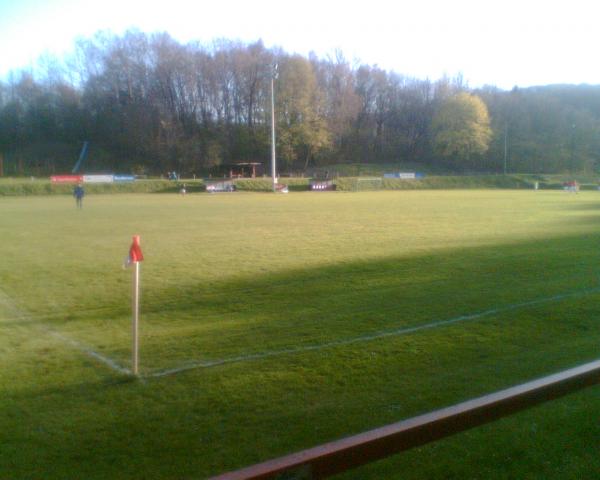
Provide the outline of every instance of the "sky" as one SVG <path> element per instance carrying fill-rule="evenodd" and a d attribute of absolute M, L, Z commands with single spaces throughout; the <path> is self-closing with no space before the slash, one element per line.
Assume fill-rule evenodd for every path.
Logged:
<path fill-rule="evenodd" d="M 361 0 L 195 0 L 0 0 L 0 78 L 5 78 L 10 70 L 35 67 L 38 57 L 46 52 L 61 57 L 71 51 L 77 37 L 92 37 L 98 30 L 108 30 L 118 35 L 131 27 L 149 33 L 165 31 L 182 43 L 196 40 L 206 44 L 221 38 L 251 42 L 261 39 L 266 47 L 281 46 L 286 52 L 307 55 L 311 51 L 323 58 L 340 50 L 349 61 L 373 65 L 414 78 L 435 80 L 445 75 L 452 77 L 460 73 L 472 88 L 491 85 L 504 89 L 561 83 L 578 84 L 600 84 L 600 67 L 598 63 L 600 44 L 600 29 L 596 25 L 600 8 L 594 0 L 555 1 L 551 0 L 478 0 Z"/>

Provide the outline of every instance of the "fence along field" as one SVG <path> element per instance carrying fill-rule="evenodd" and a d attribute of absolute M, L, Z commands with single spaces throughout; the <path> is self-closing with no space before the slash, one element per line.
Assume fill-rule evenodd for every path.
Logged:
<path fill-rule="evenodd" d="M 142 467 L 150 479 L 168 476 L 174 471 L 202 477 L 372 428 L 595 358 L 597 340 L 594 313 L 598 295 L 595 209 L 600 199 L 594 191 L 572 197 L 560 192 L 496 192 L 390 192 L 312 195 L 156 196 L 147 195 L 89 196 L 81 213 L 67 198 L 2 200 L 5 220 L 0 242 L 7 259 L 0 267 L 3 295 L 4 360 L 7 391 L 6 410 L 19 412 L 15 420 L 4 420 L 13 438 L 3 438 L 13 467 L 24 476 L 45 458 L 60 458 L 59 466 L 44 471 L 48 478 L 60 478 L 60 469 L 81 468 L 83 463 L 100 478 L 117 472 L 134 477 L 133 467 Z M 129 366 L 129 273 L 119 269 L 132 233 L 142 234 L 146 262 L 142 265 L 141 371 L 146 383 L 114 383 Z M 65 452 L 72 442 L 93 438 L 96 446 L 72 460 Z M 33 435 L 37 450 L 17 449 L 21 438 Z M 442 453 L 440 465 L 459 471 L 465 467 Z M 117 450 L 136 461 L 111 461 Z M 76 413 L 61 421 L 65 403 Z M 0 468 L 10 460 L 0 453 Z M 423 478 L 415 466 L 413 478 Z M 82 407 L 92 401 L 95 411 Z"/>

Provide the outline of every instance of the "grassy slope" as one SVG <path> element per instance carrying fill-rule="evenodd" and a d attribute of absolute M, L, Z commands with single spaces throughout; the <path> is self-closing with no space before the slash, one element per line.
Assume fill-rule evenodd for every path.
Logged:
<path fill-rule="evenodd" d="M 132 233 L 140 233 L 147 261 L 143 265 L 142 366 L 145 372 L 178 366 L 189 360 L 212 360 L 330 342 L 597 287 L 599 195 L 593 191 L 574 196 L 560 192 L 440 191 L 336 194 L 154 196 L 150 195 L 88 196 L 84 210 L 78 213 L 69 197 L 0 199 L 1 288 L 16 302 L 0 301 L 0 358 L 4 367 L 0 372 L 0 478 L 163 478 L 200 477 L 391 422 L 597 357 L 597 293 L 531 306 L 466 323 L 413 334 L 196 370 L 174 376 L 132 383 L 65 346 L 42 330 L 46 324 L 127 365 L 129 352 L 128 311 L 129 273 L 119 269 Z M 349 474 L 347 478 L 388 477 L 402 471 L 402 478 L 585 478 L 582 473 L 600 469 L 592 442 L 600 428 L 585 420 L 599 415 L 598 388 L 497 423 Z M 16 318 L 15 307 L 33 313 L 29 318 Z"/>
<path fill-rule="evenodd" d="M 364 183 L 357 185 L 357 177 L 340 177 L 334 179 L 337 191 L 348 191 L 381 189 L 390 190 L 440 189 L 533 189 L 533 180 L 519 176 L 489 175 L 475 175 L 471 176 L 430 176 L 416 180 L 405 180 L 386 178 L 376 186 Z M 191 194 L 205 191 L 204 180 L 191 180 L 187 179 L 176 182 L 156 179 L 151 180 L 137 180 L 131 183 L 127 182 L 85 184 L 86 194 L 111 193 L 177 193 L 182 183 L 186 183 L 186 190 Z M 72 195 L 73 184 L 54 184 L 48 179 L 9 178 L 0 178 L 0 196 L 65 195 Z M 272 192 L 272 182 L 270 178 L 234 179 L 237 190 L 249 192 Z M 308 191 L 310 178 L 281 178 L 292 192 Z M 541 183 L 543 189 L 561 189 L 561 183 L 554 180 Z M 588 189 L 596 189 L 595 185 L 584 185 Z"/>

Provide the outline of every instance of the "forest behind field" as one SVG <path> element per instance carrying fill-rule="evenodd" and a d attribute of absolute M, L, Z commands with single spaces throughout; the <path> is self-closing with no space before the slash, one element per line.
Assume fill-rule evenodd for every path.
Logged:
<path fill-rule="evenodd" d="M 462 76 L 423 80 L 346 59 L 341 52 L 326 58 L 292 54 L 276 48 L 266 48 L 260 41 L 249 44 L 224 39 L 207 45 L 197 43 L 181 44 L 166 33 L 149 34 L 133 30 L 119 36 L 103 32 L 77 41 L 73 53 L 64 58 L 42 57 L 37 68 L 13 72 L 0 83 L 0 155 L 3 175 L 42 175 L 71 171 L 85 140 L 90 146 L 86 169 L 154 175 L 174 170 L 184 175 L 204 175 L 238 162 L 259 162 L 268 167 L 270 160 L 271 122 L 271 81 L 274 89 L 278 169 L 281 173 L 295 173 L 333 164 L 376 163 L 407 165 L 426 171 L 501 173 L 539 173 L 596 172 L 600 167 L 600 85 L 554 85 L 504 90 L 491 86 L 471 88 Z"/>

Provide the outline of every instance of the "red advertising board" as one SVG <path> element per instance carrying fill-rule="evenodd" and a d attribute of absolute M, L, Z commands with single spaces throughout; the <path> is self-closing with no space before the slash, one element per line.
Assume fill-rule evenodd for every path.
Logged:
<path fill-rule="evenodd" d="M 79 183 L 83 182 L 83 176 L 81 175 L 54 175 L 56 176 L 51 176 L 51 179 L 52 183 Z"/>

